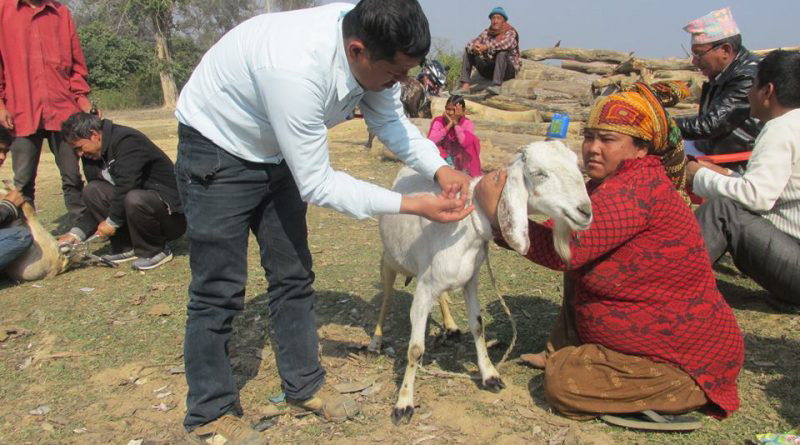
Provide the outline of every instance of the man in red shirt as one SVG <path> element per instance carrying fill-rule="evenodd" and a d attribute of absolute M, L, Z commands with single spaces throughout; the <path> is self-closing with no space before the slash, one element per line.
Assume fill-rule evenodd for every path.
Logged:
<path fill-rule="evenodd" d="M 90 112 L 92 105 L 87 97 L 90 90 L 87 80 L 88 71 L 78 38 L 75 24 L 67 7 L 54 0 L 0 0 L 0 124 L 11 131 L 15 139 L 11 146 L 15 186 L 29 199 L 33 200 L 36 174 L 43 140 L 47 139 L 61 175 L 65 204 L 73 227 L 86 208 L 80 199 L 83 186 L 76 154 L 62 139 L 59 132 L 62 122 L 71 114 L 81 111 Z"/>

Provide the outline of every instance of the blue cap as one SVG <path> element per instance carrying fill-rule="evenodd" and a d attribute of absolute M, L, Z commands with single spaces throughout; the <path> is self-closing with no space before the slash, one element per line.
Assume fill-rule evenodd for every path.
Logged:
<path fill-rule="evenodd" d="M 492 15 L 497 14 L 502 15 L 507 22 L 508 20 L 508 16 L 505 11 L 503 7 L 497 6 L 491 10 L 490 15 L 489 13 L 489 17 L 490 19 Z"/>

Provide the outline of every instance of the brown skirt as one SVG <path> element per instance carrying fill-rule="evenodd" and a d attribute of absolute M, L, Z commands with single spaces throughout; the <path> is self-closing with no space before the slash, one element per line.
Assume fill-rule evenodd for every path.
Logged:
<path fill-rule="evenodd" d="M 620 353 L 596 344 L 581 344 L 575 328 L 575 319 L 572 303 L 574 287 L 568 273 L 564 275 L 564 299 L 557 322 L 548 342 L 544 386 L 546 400 L 551 407 L 568 417 L 575 419 L 589 419 L 604 414 L 618 414 L 639 412 L 647 409 L 666 414 L 677 414 L 692 411 L 707 404 L 708 400 L 702 390 L 689 375 L 673 365 L 654 362 L 645 358 Z"/>

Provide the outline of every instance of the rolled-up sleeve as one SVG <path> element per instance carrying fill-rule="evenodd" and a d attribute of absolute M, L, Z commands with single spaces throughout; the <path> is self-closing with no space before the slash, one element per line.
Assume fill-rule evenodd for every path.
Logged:
<path fill-rule="evenodd" d="M 257 92 L 263 102 L 269 117 L 269 123 L 276 137 L 282 155 L 292 173 L 303 200 L 312 204 L 340 211 L 360 219 L 375 215 L 399 213 L 402 198 L 400 194 L 354 178 L 345 173 L 333 170 L 330 164 L 327 131 L 324 120 L 324 96 L 322 86 L 297 74 L 265 68 L 253 73 Z"/>
<path fill-rule="evenodd" d="M 400 85 L 396 84 L 393 88 L 378 92 L 370 92 L 366 93 L 360 104 L 369 130 L 376 135 L 386 147 L 394 153 L 407 165 L 424 176 L 432 179 L 439 168 L 447 165 L 439 154 L 439 150 L 433 142 L 422 135 L 418 128 L 408 120 L 404 113 L 402 103 L 400 99 Z"/>

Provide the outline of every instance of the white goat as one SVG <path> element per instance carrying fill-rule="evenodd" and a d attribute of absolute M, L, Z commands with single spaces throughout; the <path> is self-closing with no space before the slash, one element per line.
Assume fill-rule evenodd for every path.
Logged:
<path fill-rule="evenodd" d="M 477 291 L 480 266 L 488 255 L 488 244 L 493 238 L 490 221 L 476 203 L 475 210 L 465 220 L 442 225 L 414 215 L 385 215 L 380 218 L 380 231 L 384 249 L 381 266 L 384 293 L 380 317 L 370 348 L 379 350 L 386 309 L 397 273 L 410 277 L 416 276 L 418 280 L 410 312 L 411 328 L 404 379 L 391 417 L 395 424 L 409 422 L 414 412 L 413 398 L 415 374 L 424 351 L 424 335 L 428 317 L 435 300 L 447 291 L 462 288 L 467 308 L 469 326 L 476 345 L 478 362 L 483 386 L 497 392 L 505 386 L 487 353 Z M 528 253 L 530 242 L 528 236 L 528 214 L 539 213 L 555 219 L 554 245 L 561 258 L 569 259 L 569 241 L 572 230 L 587 229 L 591 221 L 591 206 L 577 162 L 577 156 L 559 141 L 532 143 L 514 158 L 508 168 L 508 177 L 498 208 L 498 217 L 504 238 L 512 248 L 521 254 Z M 438 193 L 439 189 L 431 181 L 405 167 L 399 172 L 392 189 L 402 193 Z M 439 300 L 447 320 L 446 298 Z M 451 319 L 445 323 L 448 330 L 457 329 Z M 479 178 L 474 178 L 469 193 L 470 197 Z"/>

